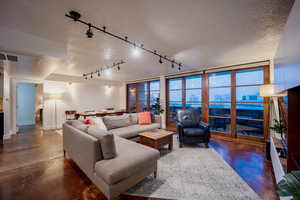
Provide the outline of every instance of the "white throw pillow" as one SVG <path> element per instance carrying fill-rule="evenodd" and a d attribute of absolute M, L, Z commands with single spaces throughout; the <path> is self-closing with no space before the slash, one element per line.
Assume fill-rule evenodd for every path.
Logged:
<path fill-rule="evenodd" d="M 106 130 L 108 130 L 106 126 L 103 121 L 102 117 L 96 117 L 91 119 L 95 124 L 96 127 L 102 130 L 108 131 Z"/>

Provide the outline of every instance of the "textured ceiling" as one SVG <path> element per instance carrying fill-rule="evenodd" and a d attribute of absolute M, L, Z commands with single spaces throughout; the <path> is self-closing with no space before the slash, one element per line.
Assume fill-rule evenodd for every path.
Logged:
<path fill-rule="evenodd" d="M 293 2 L 289 0 L 228 0 L 224 1 L 216 0 L 167 0 L 156 2 L 149 0 L 91 0 L 87 1 L 73 0 L 9 0 L 1 3 L 0 12 L 0 27 L 6 35 L 0 39 L 0 49 L 27 55 L 35 55 L 30 59 L 25 59 L 27 64 L 20 63 L 13 71 L 14 76 L 21 76 L 25 75 L 32 78 L 46 78 L 51 75 L 52 80 L 54 74 L 77 76 L 122 59 L 126 61 L 120 72 L 109 75 L 102 78 L 121 81 L 138 79 L 165 74 L 176 71 L 171 69 L 169 64 L 159 64 L 158 59 L 144 52 L 138 57 L 133 56 L 130 47 L 123 43 L 98 32 L 93 39 L 87 39 L 85 35 L 86 27 L 75 23 L 63 16 L 66 12 L 72 9 L 80 11 L 83 19 L 100 26 L 105 25 L 110 31 L 117 33 L 137 42 L 141 42 L 148 48 L 157 50 L 162 53 L 175 58 L 185 65 L 184 70 L 203 68 L 257 61 L 272 58 L 275 54 L 281 32 L 285 24 Z"/>

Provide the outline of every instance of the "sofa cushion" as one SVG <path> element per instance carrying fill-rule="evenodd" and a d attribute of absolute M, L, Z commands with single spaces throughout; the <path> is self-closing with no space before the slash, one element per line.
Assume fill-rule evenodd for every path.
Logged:
<path fill-rule="evenodd" d="M 129 114 L 122 114 L 124 115 L 110 116 L 105 116 L 103 117 L 103 121 L 107 128 L 109 130 L 113 129 L 118 128 L 129 126 L 131 125 L 131 119 Z"/>
<path fill-rule="evenodd" d="M 100 129 L 107 131 L 107 128 L 103 121 L 103 118 L 101 117 L 96 117 L 91 119 L 94 123 L 95 126 Z"/>
<path fill-rule="evenodd" d="M 184 128 L 183 131 L 184 131 L 184 135 L 188 137 L 191 137 L 204 136 L 206 133 L 205 129 L 199 128 Z"/>
<path fill-rule="evenodd" d="M 160 124 L 158 123 L 153 123 L 149 125 L 137 125 L 139 124 L 128 126 L 129 127 L 124 127 L 116 129 L 113 129 L 109 131 L 111 133 L 120 137 L 129 139 L 135 137 L 137 137 L 139 133 L 146 131 L 147 131 L 160 128 Z"/>
<path fill-rule="evenodd" d="M 131 120 L 132 125 L 138 124 L 138 114 L 136 113 L 132 113 L 130 114 Z"/>
<path fill-rule="evenodd" d="M 103 179 L 106 183 L 110 185 L 115 184 L 131 176 L 133 176 L 140 171 L 146 168 L 151 164 L 159 159 L 160 153 L 156 150 L 140 144 L 118 137 L 116 137 L 117 151 L 118 156 L 116 158 L 109 160 L 104 160 L 98 161 L 95 165 L 95 172 L 97 176 Z"/>
<path fill-rule="evenodd" d="M 97 138 L 100 142 L 101 149 L 102 153 L 104 159 L 111 159 L 117 157 L 116 148 L 114 137 L 114 135 L 103 130 L 95 126 L 92 126 L 88 128 L 88 134 L 93 136 Z"/>
<path fill-rule="evenodd" d="M 151 124 L 151 113 L 149 112 L 142 112 L 138 113 L 138 123 L 141 125 L 147 125 Z"/>

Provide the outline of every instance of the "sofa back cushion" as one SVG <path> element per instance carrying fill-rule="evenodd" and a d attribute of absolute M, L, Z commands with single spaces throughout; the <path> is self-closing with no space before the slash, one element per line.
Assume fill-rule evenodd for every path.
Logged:
<path fill-rule="evenodd" d="M 132 113 L 130 114 L 131 120 L 132 125 L 138 124 L 138 113 Z"/>
<path fill-rule="evenodd" d="M 142 113 L 138 113 L 138 123 L 141 125 L 148 125 L 152 123 L 151 120 L 151 116 L 150 112 L 140 112 Z"/>
<path fill-rule="evenodd" d="M 131 124 L 131 119 L 129 114 L 122 114 L 124 115 L 110 116 L 105 116 L 103 117 L 103 121 L 106 126 L 108 130 L 124 127 L 132 125 Z"/>
<path fill-rule="evenodd" d="M 102 153 L 103 159 L 111 159 L 117 157 L 116 148 L 114 137 L 114 135 L 96 127 L 97 126 L 90 126 L 88 129 L 87 133 L 92 136 L 96 137 L 99 140 L 100 144 L 100 149 Z"/>

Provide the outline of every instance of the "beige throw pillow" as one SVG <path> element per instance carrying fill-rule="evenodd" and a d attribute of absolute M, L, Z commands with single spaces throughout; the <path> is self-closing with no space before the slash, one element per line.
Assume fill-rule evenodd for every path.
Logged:
<path fill-rule="evenodd" d="M 101 148 L 100 151 L 102 152 L 104 160 L 105 159 L 111 159 L 117 157 L 116 148 L 114 137 L 114 135 L 96 127 L 97 126 L 90 126 L 88 129 L 88 134 L 93 136 L 97 138 L 99 140 Z"/>

